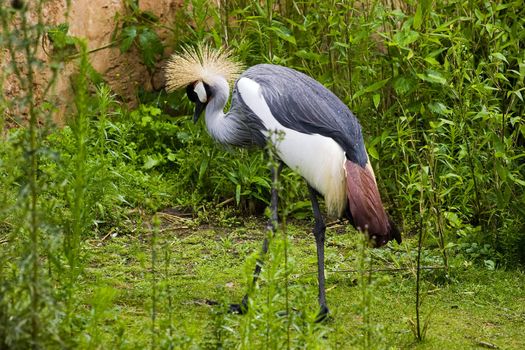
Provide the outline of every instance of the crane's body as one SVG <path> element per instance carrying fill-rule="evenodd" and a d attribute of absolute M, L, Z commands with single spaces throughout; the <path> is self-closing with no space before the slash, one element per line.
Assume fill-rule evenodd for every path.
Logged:
<path fill-rule="evenodd" d="M 222 144 L 245 147 L 254 145 L 264 147 L 268 142 L 272 142 L 281 161 L 304 178 L 309 187 L 316 224 L 314 231 L 318 250 L 321 313 L 328 313 L 324 293 L 324 224 L 317 201 L 317 194 L 324 196 L 328 214 L 337 217 L 348 217 L 355 226 L 369 235 L 377 247 L 394 238 L 400 243 L 399 233 L 383 208 L 372 168 L 368 159 L 359 123 L 347 106 L 321 84 L 304 74 L 292 69 L 276 65 L 262 64 L 254 66 L 243 72 L 234 84 L 230 110 L 224 114 L 224 108 L 229 98 L 229 79 L 239 71 L 239 67 L 225 55 L 205 48 L 205 51 L 186 51 L 181 55 L 175 55 L 167 69 L 168 91 L 185 86 L 189 99 L 196 103 L 195 120 L 205 108 L 206 126 L 211 136 Z M 276 212 L 276 195 L 272 200 L 272 209 Z"/>
<path fill-rule="evenodd" d="M 289 167 L 300 174 L 315 189 L 324 196 L 329 215 L 342 218 L 346 205 L 346 195 L 344 165 L 345 159 L 345 153 L 339 144 L 330 137 L 304 130 L 298 131 L 290 120 L 284 121 L 279 117 L 287 114 L 286 109 L 275 112 L 268 106 L 263 89 L 269 82 L 264 79 L 264 73 L 277 71 L 279 78 L 291 81 L 290 94 L 297 90 L 299 81 L 290 79 L 295 75 L 300 73 L 283 67 L 268 65 L 257 65 L 247 70 L 237 81 L 233 90 L 232 105 L 236 106 L 242 102 L 243 108 L 233 108 L 229 113 L 223 114 L 221 104 L 211 103 L 206 106 L 206 123 L 209 133 L 223 144 L 241 146 L 255 144 L 263 147 L 270 137 L 280 159 Z M 228 123 L 228 119 L 233 119 L 235 127 L 223 127 Z M 309 96 L 296 96 L 296 99 L 303 99 Z M 288 76 L 281 74 L 287 72 Z M 282 125 L 286 123 L 289 127 Z M 331 129 L 325 133 L 329 134 Z"/>

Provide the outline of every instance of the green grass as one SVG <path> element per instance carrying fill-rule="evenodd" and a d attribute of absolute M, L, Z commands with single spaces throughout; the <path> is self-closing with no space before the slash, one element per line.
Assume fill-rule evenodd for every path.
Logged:
<path fill-rule="evenodd" d="M 522 349 L 525 345 L 522 335 L 525 330 L 525 275 L 519 271 L 490 270 L 455 259 L 451 271 L 451 278 L 443 284 L 440 274 L 433 270 L 424 275 L 422 316 L 430 322 L 425 340 L 420 343 L 415 342 L 408 319 L 415 319 L 414 302 L 415 277 L 411 270 L 374 272 L 369 286 L 371 294 L 370 315 L 373 348 L 461 349 L 481 347 L 483 343 L 496 345 L 503 349 Z M 240 344 L 244 316 L 224 314 L 220 306 L 208 306 L 205 301 L 239 302 L 245 292 L 247 274 L 253 267 L 253 254 L 259 251 L 264 232 L 264 223 L 251 219 L 244 224 L 229 228 L 217 227 L 178 228 L 180 224 L 164 226 L 157 237 L 157 299 L 156 340 L 169 341 L 176 347 L 214 347 L 217 317 L 223 332 L 222 343 L 233 347 Z M 332 315 L 331 319 L 321 325 L 312 323 L 317 307 L 317 294 L 315 244 L 306 221 L 289 225 L 291 272 L 289 277 L 291 312 L 295 323 L 304 311 L 313 336 L 319 336 L 320 348 L 360 348 L 363 327 L 359 273 L 333 270 L 357 270 L 359 237 L 340 228 L 327 230 L 327 295 Z M 120 342 L 124 339 L 123 348 L 147 347 L 151 341 L 151 234 L 109 237 L 90 241 L 86 248 L 88 259 L 84 277 L 79 288 L 80 298 L 86 300 L 85 312 L 93 312 L 89 302 L 100 288 L 112 290 L 114 295 L 99 325 L 103 343 Z M 391 246 L 380 251 L 368 251 L 373 257 L 373 269 L 392 268 L 406 251 L 415 245 L 415 239 L 410 238 L 400 247 Z M 283 289 L 284 279 L 268 281 L 263 273 L 262 283 L 252 296 L 255 301 L 263 304 L 268 289 L 275 284 Z M 292 329 L 292 340 L 301 345 L 300 330 Z M 275 303 L 281 303 L 283 296 L 278 294 Z M 260 338 L 256 348 L 265 343 Z M 286 339 L 277 339 L 282 345 Z M 164 258 L 169 252 L 169 262 Z"/>

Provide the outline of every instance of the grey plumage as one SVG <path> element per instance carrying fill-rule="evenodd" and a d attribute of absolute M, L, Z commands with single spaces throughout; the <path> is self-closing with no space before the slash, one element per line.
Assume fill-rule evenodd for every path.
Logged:
<path fill-rule="evenodd" d="M 232 94 L 231 107 L 230 111 L 227 113 L 226 118 L 233 118 L 235 121 L 234 126 L 235 124 L 236 131 L 232 133 L 229 144 L 237 146 L 246 147 L 256 146 L 261 147 L 265 147 L 267 141 L 265 135 L 261 132 L 267 130 L 261 120 L 244 102 L 240 94 L 237 93 L 236 84 Z"/>
<path fill-rule="evenodd" d="M 318 134 L 334 139 L 346 153 L 347 158 L 363 167 L 367 164 L 367 156 L 361 131 L 361 127 L 357 119 L 344 103 L 330 91 L 315 80 L 302 73 L 282 66 L 266 64 L 259 64 L 248 69 L 239 78 L 248 77 L 260 84 L 262 93 L 274 117 L 285 127 L 307 134 Z M 231 124 L 236 130 L 232 133 L 228 143 L 238 146 L 255 146 L 263 147 L 266 143 L 266 138 L 262 132 L 266 130 L 260 119 L 244 102 L 237 90 L 237 83 L 236 81 L 232 94 L 231 108 L 225 117 L 234 119 Z"/>
<path fill-rule="evenodd" d="M 265 64 L 261 64 L 249 68 L 240 77 L 248 77 L 261 85 L 262 93 L 274 117 L 285 127 L 307 134 L 319 134 L 334 139 L 346 153 L 348 159 L 364 167 L 368 160 L 359 122 L 346 105 L 341 102 L 336 96 L 317 81 L 302 73 L 282 66 Z M 248 112 L 247 119 L 252 119 Z"/>

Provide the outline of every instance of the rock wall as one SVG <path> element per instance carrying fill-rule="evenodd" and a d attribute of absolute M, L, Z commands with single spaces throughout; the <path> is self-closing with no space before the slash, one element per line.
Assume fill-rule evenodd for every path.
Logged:
<path fill-rule="evenodd" d="M 163 86 L 161 70 L 162 61 L 151 75 L 141 61 L 137 50 L 133 49 L 123 54 L 120 51 L 118 45 L 111 47 L 113 33 L 116 25 L 115 18 L 119 13 L 123 14 L 125 10 L 122 0 L 72 0 L 68 9 L 66 0 L 49 0 L 44 6 L 42 14 L 46 24 L 54 25 L 68 21 L 70 35 L 86 39 L 88 44 L 88 50 L 97 50 L 89 54 L 90 61 L 93 66 L 104 78 L 116 94 L 122 97 L 123 101 L 132 105 L 136 102 L 135 94 L 138 86 L 143 86 L 146 90 L 159 89 Z M 76 61 L 65 64 L 58 77 L 52 95 L 56 101 L 59 111 L 56 115 L 55 122 L 61 123 L 65 112 L 72 99 L 72 91 L 70 83 L 70 79 L 76 68 Z M 169 26 L 176 12 L 181 9 L 183 0 L 140 0 L 140 10 L 147 10 L 159 17 L 161 24 Z M 51 74 L 49 70 L 39 71 L 35 80 L 34 89 L 36 101 L 42 101 L 42 91 L 50 80 Z M 8 99 L 20 95 L 20 87 L 16 78 L 11 75 L 6 77 L 3 90 L 4 96 Z M 46 40 L 36 55 L 45 62 L 50 62 L 46 52 Z M 0 68 L 4 68 L 10 58 L 6 51 L 0 53 Z M 36 23 L 36 15 L 30 10 L 28 14 L 29 22 Z M 166 38 L 168 32 L 159 33 L 161 39 Z M 18 54 L 16 59 L 22 61 L 22 55 Z"/>

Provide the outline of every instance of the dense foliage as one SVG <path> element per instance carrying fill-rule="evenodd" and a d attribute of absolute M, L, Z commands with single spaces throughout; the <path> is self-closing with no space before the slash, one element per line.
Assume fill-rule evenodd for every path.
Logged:
<path fill-rule="evenodd" d="M 387 4 L 379 2 L 321 2 L 315 5 L 305 2 L 286 1 L 255 4 L 243 1 L 225 1 L 218 11 L 210 11 L 206 2 L 195 1 L 179 21 L 198 24 L 177 28 L 177 44 L 187 44 L 197 41 L 210 41 L 216 45 L 233 47 L 240 60 L 248 65 L 270 62 L 295 68 L 316 78 L 342 98 L 358 116 L 365 130 L 368 150 L 390 211 L 408 234 L 422 228 L 431 234 L 445 255 L 448 248 L 473 249 L 487 245 L 504 256 L 503 262 L 525 262 L 524 179 L 523 155 L 525 134 L 523 97 L 525 68 L 523 20 L 524 11 L 519 2 L 448 1 Z"/>
<path fill-rule="evenodd" d="M 123 52 L 135 46 L 149 69 L 170 50 L 196 42 L 207 42 L 216 47 L 229 46 L 246 66 L 266 62 L 289 66 L 311 75 L 337 94 L 359 117 L 384 200 L 407 237 L 421 232 L 426 249 L 435 248 L 448 268 L 451 254 L 490 269 L 515 267 L 525 263 L 525 170 L 524 165 L 525 129 L 523 96 L 525 72 L 525 9 L 520 1 L 449 0 L 396 2 L 382 1 L 223 1 L 216 7 L 203 0 L 186 1 L 171 27 L 170 42 L 162 44 L 155 31 L 160 27 L 154 15 L 140 11 L 136 1 L 126 1 L 127 13 L 121 16 L 116 32 L 118 45 Z M 22 51 L 25 58 L 7 72 L 17 76 L 24 94 L 15 100 L 0 99 L 0 109 L 10 124 L 21 125 L 3 132 L 0 151 L 0 348 L 52 347 L 100 347 L 95 336 L 99 314 L 110 303 L 111 291 L 101 288 L 88 316 L 82 303 L 74 298 L 85 267 L 87 239 L 123 233 L 152 234 L 160 225 L 149 216 L 167 207 L 193 215 L 198 223 L 207 223 L 212 216 L 227 226 L 249 212 L 261 214 L 269 197 L 270 182 L 265 151 L 228 150 L 216 146 L 200 124 L 194 125 L 188 115 L 192 108 L 182 93 L 167 96 L 163 91 L 141 95 L 141 105 L 132 111 L 120 104 L 90 65 L 84 41 L 67 35 L 67 25 L 46 28 L 45 23 L 29 24 L 24 19 L 27 10 L 0 6 L 2 48 L 13 56 Z M 47 69 L 58 75 L 62 61 L 75 49 L 80 73 L 74 82 L 76 97 L 65 127 L 57 129 L 50 121 L 55 111 L 50 101 L 37 106 L 32 91 L 35 71 Z M 309 214 L 306 187 L 298 176 L 286 170 L 281 184 L 282 210 L 298 219 Z M 57 55 L 47 68 L 35 56 L 44 34 L 54 41 Z M 315 343 L 311 327 L 302 329 Z M 88 339 L 78 335 L 84 331 L 94 336 Z M 246 330 L 253 326 L 246 320 Z"/>

